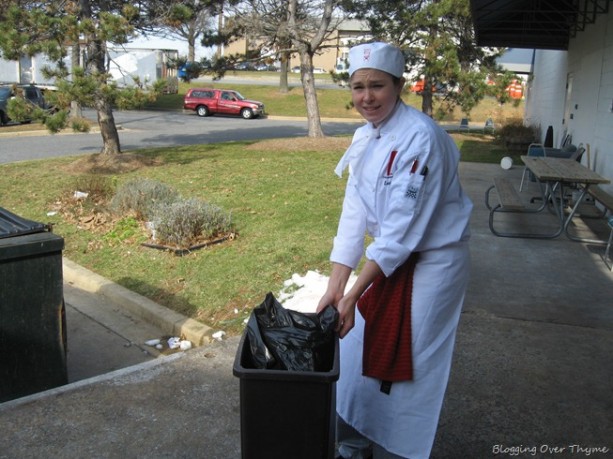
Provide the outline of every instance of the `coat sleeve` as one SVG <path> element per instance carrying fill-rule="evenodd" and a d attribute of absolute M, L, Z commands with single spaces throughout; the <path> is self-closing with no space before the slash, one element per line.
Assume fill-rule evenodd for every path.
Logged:
<path fill-rule="evenodd" d="M 334 239 L 334 246 L 329 260 L 356 269 L 364 251 L 364 241 L 366 229 L 366 212 L 357 191 L 357 182 L 354 176 L 350 175 L 348 180 L 336 237 Z"/>

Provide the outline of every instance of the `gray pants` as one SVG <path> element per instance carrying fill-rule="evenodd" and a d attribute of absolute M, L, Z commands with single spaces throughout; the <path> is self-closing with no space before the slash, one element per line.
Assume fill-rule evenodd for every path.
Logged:
<path fill-rule="evenodd" d="M 379 445 L 369 440 L 344 421 L 341 417 L 337 415 L 337 457 L 339 453 L 345 459 L 407 459 L 389 452 Z"/>

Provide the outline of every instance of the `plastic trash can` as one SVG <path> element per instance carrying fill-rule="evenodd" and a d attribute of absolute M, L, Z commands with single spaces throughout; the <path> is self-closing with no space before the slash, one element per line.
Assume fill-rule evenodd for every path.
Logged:
<path fill-rule="evenodd" d="M 245 332 L 240 342 L 234 363 L 233 372 L 240 380 L 241 451 L 243 459 L 325 459 L 334 457 L 334 451 L 336 416 L 336 382 L 339 376 L 339 349 L 338 334 L 330 343 L 321 356 L 325 362 L 317 372 L 257 369 L 252 365 L 249 344 L 249 338 Z"/>
<path fill-rule="evenodd" d="M 0 402 L 6 401 L 62 385 L 67 383 L 65 311 L 63 297 L 62 252 L 65 240 L 51 232 L 47 225 L 22 218 L 0 208 L 0 350 Z"/>

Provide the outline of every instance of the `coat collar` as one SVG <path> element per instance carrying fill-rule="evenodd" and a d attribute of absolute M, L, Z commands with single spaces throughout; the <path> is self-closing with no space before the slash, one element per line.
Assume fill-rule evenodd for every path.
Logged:
<path fill-rule="evenodd" d="M 399 100 L 389 117 L 379 126 L 375 128 L 370 122 L 358 131 L 354 140 L 345 153 L 335 168 L 335 172 L 340 178 L 345 169 L 349 166 L 355 170 L 357 163 L 362 157 L 368 146 L 369 141 L 374 138 L 378 139 L 392 131 L 398 124 L 400 118 L 399 114 L 402 112 L 405 105 L 401 100 Z"/>

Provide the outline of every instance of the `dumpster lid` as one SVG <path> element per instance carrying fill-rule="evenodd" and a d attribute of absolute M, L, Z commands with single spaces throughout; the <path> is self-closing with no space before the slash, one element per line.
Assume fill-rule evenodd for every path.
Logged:
<path fill-rule="evenodd" d="M 11 237 L 48 231 L 49 229 L 48 225 L 23 218 L 16 215 L 0 207 L 0 239 L 3 238 Z"/>

